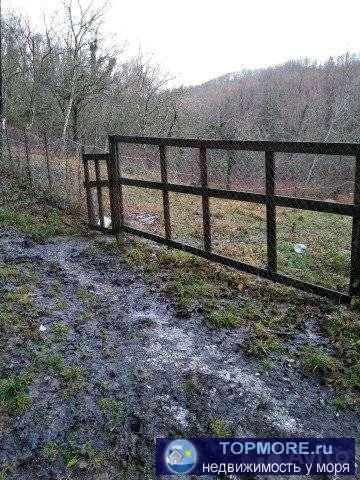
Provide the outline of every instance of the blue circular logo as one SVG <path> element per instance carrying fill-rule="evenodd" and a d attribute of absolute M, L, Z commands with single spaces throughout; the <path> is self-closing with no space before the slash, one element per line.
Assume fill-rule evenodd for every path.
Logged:
<path fill-rule="evenodd" d="M 171 442 L 168 446 L 165 452 L 165 462 L 169 471 L 178 474 L 185 474 L 191 471 L 196 463 L 197 459 L 197 452 L 194 446 L 190 441 L 182 439 L 178 439 Z"/>

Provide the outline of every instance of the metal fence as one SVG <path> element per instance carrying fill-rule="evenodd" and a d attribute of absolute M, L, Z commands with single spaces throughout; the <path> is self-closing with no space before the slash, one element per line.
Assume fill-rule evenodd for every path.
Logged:
<path fill-rule="evenodd" d="M 26 178 L 29 184 L 45 194 L 61 206 L 70 206 L 79 210 L 84 203 L 82 157 L 81 152 L 82 147 L 80 143 L 75 142 L 68 138 L 62 139 L 54 137 L 47 132 L 35 132 L 27 129 L 17 128 L 7 125 L 1 130 L 2 148 L 0 167 L 4 172 L 17 177 Z M 104 151 L 94 146 L 90 146 L 86 149 L 93 151 Z"/>
<path fill-rule="evenodd" d="M 109 136 L 109 154 L 83 154 L 85 186 L 90 227 L 104 232 L 115 233 L 125 232 L 143 237 L 173 248 L 179 249 L 239 270 L 305 291 L 348 303 L 352 297 L 360 295 L 360 145 L 339 143 L 244 141 L 222 141 L 187 139 Z M 345 293 L 291 277 L 278 272 L 277 263 L 277 232 L 276 207 L 286 207 L 348 216 L 352 219 L 351 267 L 349 290 Z M 354 199 L 352 204 L 276 195 L 276 153 L 295 153 L 307 154 L 348 156 L 355 157 Z M 267 267 L 263 268 L 217 254 L 212 251 L 212 243 L 209 198 L 245 201 L 264 205 L 266 209 L 267 255 Z M 207 150 L 215 150 L 262 152 L 264 156 L 266 185 L 264 194 L 259 193 L 212 188 L 208 187 L 208 173 Z M 124 222 L 123 186 L 130 186 L 162 191 L 163 215 L 165 236 L 156 235 L 130 226 Z M 199 248 L 176 241 L 172 237 L 169 201 L 169 192 L 182 193 L 200 197 L 202 201 L 203 248 Z M 119 152 L 119 144 L 150 145 L 158 147 L 159 166 L 161 177 L 160 181 L 147 180 L 124 177 L 121 172 L 121 156 Z M 186 185 L 168 182 L 167 147 L 175 147 L 197 149 L 200 177 L 200 186 Z M 103 190 L 108 188 L 112 223 L 110 228 L 105 226 L 104 219 Z M 95 210 L 93 191 L 97 196 L 98 222 Z M 106 178 L 102 178 L 103 170 L 100 165 L 106 161 Z M 94 164 L 94 180 L 91 179 L 91 164 Z"/>

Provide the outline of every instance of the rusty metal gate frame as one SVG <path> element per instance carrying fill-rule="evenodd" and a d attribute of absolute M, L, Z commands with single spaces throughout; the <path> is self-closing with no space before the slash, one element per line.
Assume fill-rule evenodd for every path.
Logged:
<path fill-rule="evenodd" d="M 142 137 L 110 135 L 109 140 L 109 154 L 87 154 L 82 150 L 87 205 L 90 228 L 115 235 L 124 232 L 145 238 L 257 276 L 311 293 L 330 298 L 348 304 L 353 296 L 360 296 L 360 145 L 347 143 L 285 142 L 253 141 L 232 141 Z M 277 237 L 276 210 L 277 206 L 343 215 L 352 217 L 351 269 L 348 293 L 340 292 L 293 278 L 277 272 Z M 355 157 L 355 173 L 354 204 L 348 204 L 276 195 L 275 174 L 275 154 L 277 153 L 290 153 L 342 155 Z M 262 268 L 220 255 L 212 252 L 209 198 L 231 199 L 266 205 L 267 253 L 267 268 Z M 207 149 L 264 152 L 266 179 L 266 194 L 210 188 L 208 186 L 207 159 Z M 165 237 L 146 232 L 129 226 L 124 223 L 122 185 L 158 190 L 162 192 Z M 171 237 L 171 230 L 169 192 L 184 193 L 202 197 L 204 249 L 198 248 L 175 241 Z M 150 181 L 121 177 L 121 160 L 118 153 L 119 143 L 158 146 L 161 181 Z M 194 186 L 177 184 L 168 182 L 166 147 L 178 147 L 199 149 L 200 186 Z M 112 223 L 112 228 L 105 228 L 104 222 L 102 188 L 108 188 Z M 97 194 L 99 224 L 97 224 L 92 194 L 94 188 Z M 100 162 L 106 162 L 108 179 L 101 179 Z M 90 180 L 89 162 L 94 162 L 95 172 L 95 181 Z"/>

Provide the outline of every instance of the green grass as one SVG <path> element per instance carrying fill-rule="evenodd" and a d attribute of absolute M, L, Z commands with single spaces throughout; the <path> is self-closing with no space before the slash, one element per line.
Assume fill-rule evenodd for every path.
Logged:
<path fill-rule="evenodd" d="M 204 317 L 206 322 L 207 323 L 218 328 L 233 328 L 237 327 L 243 323 L 243 320 L 234 307 L 230 306 L 231 307 L 225 307 L 221 309 L 217 310 L 210 311 L 209 313 L 205 313 Z"/>
<path fill-rule="evenodd" d="M 52 353 L 45 349 L 32 351 L 33 363 L 32 362 L 33 369 L 39 373 L 45 371 L 47 372 L 52 371 L 62 381 L 62 393 L 64 397 L 69 397 L 74 395 L 79 391 L 86 387 L 86 384 L 83 371 L 80 367 L 68 364 L 63 357 L 56 353 Z"/>
<path fill-rule="evenodd" d="M 42 447 L 41 452 L 42 457 L 49 461 L 51 463 L 55 462 L 55 461 L 59 455 L 60 449 L 60 445 L 56 442 L 50 442 L 48 443 Z"/>
<path fill-rule="evenodd" d="M 52 212 L 46 220 L 42 221 L 37 218 L 33 215 L 28 213 L 24 213 L 8 208 L 0 208 L 0 225 L 11 226 L 19 230 L 37 241 L 42 241 L 50 237 L 62 234 L 64 233 L 64 229 L 62 228 L 59 215 L 55 212 Z"/>
<path fill-rule="evenodd" d="M 67 309 L 68 307 L 68 302 L 64 300 L 58 300 L 53 306 L 53 310 L 58 311 L 63 311 Z"/>
<path fill-rule="evenodd" d="M 317 347 L 313 346 L 306 346 L 308 347 L 303 347 L 301 351 L 302 355 L 302 360 L 304 368 L 309 371 L 321 375 L 325 375 L 337 372 L 339 368 L 339 363 L 337 359 L 328 355 L 324 351 Z"/>
<path fill-rule="evenodd" d="M 285 350 L 284 346 L 280 342 L 277 338 L 255 338 L 251 336 L 246 339 L 244 346 L 244 350 L 246 354 L 259 358 L 263 358 L 274 352 L 284 352 Z"/>
<path fill-rule="evenodd" d="M 55 353 L 47 355 L 39 353 L 41 354 L 37 354 L 34 362 L 34 366 L 38 369 L 47 371 L 48 370 L 53 370 L 59 374 L 66 366 L 65 361 L 60 355 Z"/>
<path fill-rule="evenodd" d="M 214 298 L 220 291 L 220 286 L 211 280 L 208 275 L 199 273 L 190 272 L 184 269 L 178 269 L 173 272 L 170 277 L 170 280 L 167 286 L 168 291 L 172 292 L 177 295 L 179 306 L 187 308 L 195 306 L 197 302 L 200 302 L 206 299 Z"/>
<path fill-rule="evenodd" d="M 265 371 L 269 372 L 273 371 L 274 367 L 273 363 L 269 360 L 266 358 L 265 358 L 260 362 Z"/>
<path fill-rule="evenodd" d="M 88 303 L 93 301 L 94 299 L 94 293 L 88 291 L 87 289 L 83 288 L 79 288 L 76 292 L 76 298 L 81 301 L 85 303 Z"/>
<path fill-rule="evenodd" d="M 0 379 L 0 404 L 4 410 L 11 414 L 21 414 L 27 407 L 29 402 L 28 387 L 30 381 L 32 377 L 30 373 L 25 373 L 21 375 Z"/>
<path fill-rule="evenodd" d="M 126 251 L 124 258 L 125 263 L 138 265 L 141 264 L 145 263 L 148 259 L 149 253 L 149 251 L 144 248 L 135 246 L 129 247 Z"/>

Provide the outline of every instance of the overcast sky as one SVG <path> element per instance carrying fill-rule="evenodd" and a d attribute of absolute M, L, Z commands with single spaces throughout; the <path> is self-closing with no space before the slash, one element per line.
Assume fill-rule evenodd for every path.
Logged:
<path fill-rule="evenodd" d="M 360 0 L 176 0 L 112 0 L 106 21 L 106 31 L 117 35 L 119 41 L 127 41 L 129 53 L 135 52 L 140 46 L 145 52 L 150 53 L 163 68 L 176 76 L 176 84 L 197 84 L 226 73 L 249 68 L 263 67 L 306 56 L 322 59 L 348 51 L 360 53 Z M 61 4 L 61 0 L 3 0 L 4 8 L 12 7 L 26 15 L 34 22 L 39 21 L 42 10 L 57 10 Z"/>

